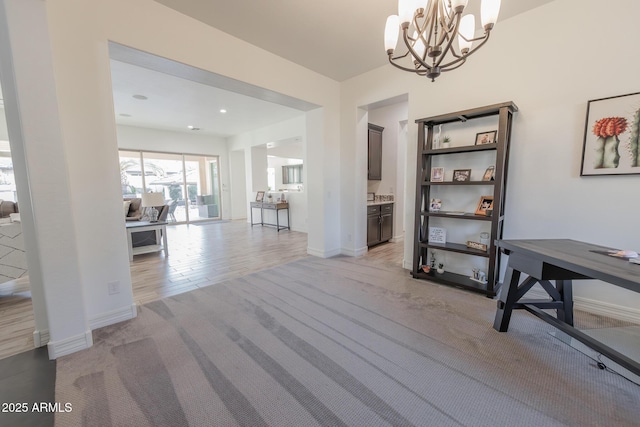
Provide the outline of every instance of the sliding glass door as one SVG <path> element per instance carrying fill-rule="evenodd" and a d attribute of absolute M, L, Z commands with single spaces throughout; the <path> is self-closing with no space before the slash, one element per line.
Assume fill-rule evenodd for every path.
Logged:
<path fill-rule="evenodd" d="M 120 153 L 120 166 L 123 197 L 141 197 L 142 192 L 162 192 L 169 207 L 168 222 L 187 223 L 221 218 L 219 166 L 219 157 L 187 154 L 152 152 L 122 151 Z"/>

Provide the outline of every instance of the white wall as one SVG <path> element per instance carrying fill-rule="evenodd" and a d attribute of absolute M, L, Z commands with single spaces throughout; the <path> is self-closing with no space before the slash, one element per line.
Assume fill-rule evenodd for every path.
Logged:
<path fill-rule="evenodd" d="M 234 220 L 247 218 L 247 199 L 245 164 L 245 155 L 244 150 L 229 151 L 230 179 L 230 197 L 231 213 L 230 218 Z"/>
<path fill-rule="evenodd" d="M 4 108 L 0 107 L 0 140 L 4 141 L 8 141 L 8 133 L 6 120 L 5 116 L 5 112 Z"/>
<path fill-rule="evenodd" d="M 183 132 L 177 132 L 130 126 L 117 125 L 117 141 L 119 149 L 127 149 L 147 151 L 157 151 L 175 153 L 195 154 L 211 156 L 219 156 L 221 201 L 222 208 L 221 213 L 222 219 L 231 219 L 230 174 L 230 165 L 226 139 L 222 138 Z"/>
<path fill-rule="evenodd" d="M 514 119 L 506 207 L 505 238 L 571 238 L 618 248 L 640 249 L 640 227 L 634 226 L 636 213 L 640 208 L 640 198 L 630 196 L 637 192 L 637 176 L 579 177 L 587 100 L 637 92 L 640 61 L 634 53 L 640 32 L 635 19 L 640 13 L 640 3 L 629 0 L 612 0 L 605 9 L 599 1 L 557 0 L 526 13 L 498 23 L 489 42 L 460 69 L 442 75 L 434 83 L 388 65 L 345 82 L 342 87 L 342 176 L 363 170 L 364 159 L 359 156 L 367 139 L 361 133 L 357 107 L 409 93 L 409 141 L 407 167 L 408 191 L 405 205 L 408 212 L 414 212 L 416 129 L 414 119 L 511 100 L 520 108 Z M 578 300 L 609 304 L 618 311 L 639 314 L 640 295 L 595 281 L 576 284 L 574 291 Z M 342 224 L 351 227 L 342 233 L 348 233 L 361 226 L 349 209 L 342 209 Z M 409 267 L 412 249 L 413 223 L 408 221 L 405 245 L 405 266 Z M 351 191 L 362 187 L 355 179 L 345 182 Z M 607 203 L 594 203 L 594 199 L 605 198 Z"/>

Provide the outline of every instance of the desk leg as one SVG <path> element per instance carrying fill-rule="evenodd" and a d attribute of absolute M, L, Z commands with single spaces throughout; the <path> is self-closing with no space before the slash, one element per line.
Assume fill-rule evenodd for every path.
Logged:
<path fill-rule="evenodd" d="M 572 326 L 574 325 L 573 316 L 573 308 L 572 285 L 572 280 L 556 280 L 556 288 L 560 295 L 561 299 L 563 303 L 563 309 L 557 309 L 557 318 L 562 321 Z"/>
<path fill-rule="evenodd" d="M 252 228 L 254 224 L 253 221 L 253 208 L 254 210 L 253 206 L 250 206 L 250 216 L 251 222 L 251 226 Z"/>
<path fill-rule="evenodd" d="M 168 251 L 168 240 L 166 230 L 166 226 L 163 226 L 161 232 L 162 230 L 163 246 L 165 254 L 165 258 L 169 256 Z"/>
<path fill-rule="evenodd" d="M 504 282 L 506 286 L 503 285 L 501 290 L 499 299 L 497 303 L 498 309 L 497 309 L 493 327 L 500 332 L 507 332 L 514 304 L 517 302 L 518 296 L 518 288 L 521 272 L 510 267 L 507 268 Z"/>
<path fill-rule="evenodd" d="M 128 229 L 127 231 L 127 235 L 128 251 L 130 263 L 133 259 L 132 244 L 132 239 L 131 230 Z"/>
<path fill-rule="evenodd" d="M 279 234 L 280 229 L 279 222 L 279 211 L 276 207 L 275 213 L 276 211 L 276 223 L 277 231 Z"/>

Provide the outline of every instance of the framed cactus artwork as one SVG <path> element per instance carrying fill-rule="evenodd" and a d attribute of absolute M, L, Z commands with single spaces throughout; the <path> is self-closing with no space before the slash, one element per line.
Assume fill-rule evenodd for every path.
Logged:
<path fill-rule="evenodd" d="M 581 169 L 581 176 L 616 175 L 640 174 L 640 93 L 631 94 L 593 100 L 588 101 Z"/>

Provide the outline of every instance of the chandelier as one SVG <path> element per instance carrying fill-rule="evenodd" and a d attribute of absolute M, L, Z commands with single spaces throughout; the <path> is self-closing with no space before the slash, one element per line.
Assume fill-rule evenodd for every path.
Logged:
<path fill-rule="evenodd" d="M 391 64 L 400 69 L 425 76 L 433 81 L 443 72 L 455 69 L 463 65 L 468 57 L 487 42 L 491 30 L 497 21 L 501 0 L 482 0 L 481 9 L 481 17 L 484 34 L 475 38 L 475 17 L 470 14 L 461 16 L 469 0 L 398 0 L 398 15 L 392 15 L 387 18 L 385 30 L 385 47 Z M 394 56 L 400 32 L 405 49 L 402 54 Z"/>

